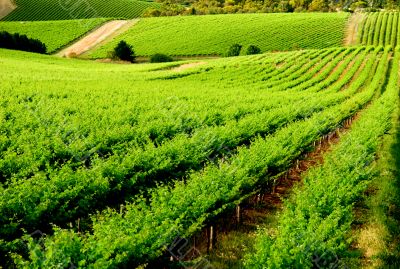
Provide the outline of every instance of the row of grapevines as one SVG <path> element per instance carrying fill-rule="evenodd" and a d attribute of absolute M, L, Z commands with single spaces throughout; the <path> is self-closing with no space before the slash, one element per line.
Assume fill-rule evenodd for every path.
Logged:
<path fill-rule="evenodd" d="M 31 244 L 32 255 L 29 262 L 19 261 L 26 266 L 52 266 L 56 263 L 65 266 L 70 262 L 82 267 L 95 268 L 106 268 L 120 266 L 134 266 L 160 255 L 166 242 L 171 242 L 177 234 L 184 236 L 190 235 L 201 227 L 207 219 L 221 212 L 229 206 L 242 199 L 245 195 L 261 186 L 271 186 L 273 175 L 288 168 L 292 161 L 296 158 L 322 135 L 334 130 L 341 122 L 355 113 L 373 98 L 379 85 L 382 81 L 382 76 L 376 76 L 370 85 L 346 100 L 333 107 L 329 107 L 320 112 L 314 113 L 310 118 L 290 124 L 271 135 L 264 138 L 260 137 L 254 140 L 249 147 L 242 147 L 238 149 L 237 154 L 227 160 L 222 160 L 216 165 L 211 164 L 201 171 L 191 173 L 184 181 L 176 181 L 173 187 L 161 186 L 151 191 L 148 199 L 137 198 L 135 202 L 127 203 L 122 211 L 106 210 L 93 218 L 93 228 L 90 233 L 82 234 L 75 233 L 71 230 L 57 230 L 53 236 L 46 239 L 42 246 Z M 362 83 L 351 83 L 347 90 L 356 91 L 368 77 L 369 73 L 364 72 L 356 80 Z M 59 255 L 61 248 L 64 256 Z"/>
<path fill-rule="evenodd" d="M 313 268 L 322 266 L 332 268 L 347 267 L 340 260 L 349 245 L 347 234 L 353 221 L 352 212 L 354 203 L 364 190 L 371 175 L 370 167 L 379 145 L 379 139 L 390 127 L 390 120 L 398 104 L 399 73 L 400 55 L 399 50 L 396 50 L 390 75 L 389 82 L 383 95 L 377 100 L 364 112 L 351 130 L 341 138 L 340 144 L 336 146 L 332 152 L 328 153 L 322 166 L 314 168 L 308 172 L 304 180 L 304 185 L 296 190 L 292 199 L 285 205 L 285 209 L 280 217 L 277 231 L 272 237 L 268 235 L 266 230 L 261 230 L 256 241 L 255 253 L 247 255 L 247 268 Z M 381 65 L 378 71 L 380 76 L 385 76 L 387 72 L 387 66 Z"/>
<path fill-rule="evenodd" d="M 360 26 L 359 35 L 359 44 L 365 45 L 384 46 L 389 46 L 387 45 L 395 46 L 399 43 L 400 33 L 398 30 L 399 16 L 399 12 L 380 12 L 378 13 L 367 13 L 363 22 Z"/>
<path fill-rule="evenodd" d="M 382 23 L 384 17 L 387 17 L 383 14 L 385 13 L 378 13 L 378 16 L 375 24 L 374 33 L 374 37 L 373 44 L 374 46 L 378 46 L 382 37 L 384 36 L 386 27 Z"/>

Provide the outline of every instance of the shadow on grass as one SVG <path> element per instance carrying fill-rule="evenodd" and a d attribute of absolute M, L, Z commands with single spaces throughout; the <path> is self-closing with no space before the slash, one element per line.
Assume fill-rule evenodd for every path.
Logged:
<path fill-rule="evenodd" d="M 383 205 L 385 208 L 386 217 L 385 225 L 390 235 L 388 239 L 388 251 L 380 256 L 384 264 L 381 268 L 400 268 L 400 117 L 398 121 L 392 143 L 390 149 L 390 167 L 389 165 L 390 181 L 388 187 L 389 188 L 388 193 L 389 197 L 386 198 L 388 202 Z"/>

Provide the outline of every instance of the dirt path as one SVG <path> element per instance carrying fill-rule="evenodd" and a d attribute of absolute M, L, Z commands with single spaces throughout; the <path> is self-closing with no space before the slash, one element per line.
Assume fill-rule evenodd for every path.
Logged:
<path fill-rule="evenodd" d="M 351 17 L 347 26 L 346 35 L 344 43 L 344 45 L 348 46 L 357 44 L 358 35 L 359 31 L 359 27 L 360 27 L 362 22 L 366 15 L 358 13 L 354 13 Z"/>
<path fill-rule="evenodd" d="M 16 6 L 12 0 L 0 0 L 0 19 L 4 18 L 6 16 L 13 11 L 16 7 Z"/>
<path fill-rule="evenodd" d="M 74 57 L 79 56 L 88 51 L 112 39 L 112 38 L 128 29 L 132 25 L 138 21 L 136 20 L 129 21 L 123 20 L 115 20 L 106 23 L 91 32 L 70 46 L 60 51 L 55 55 L 62 57 Z"/>
<path fill-rule="evenodd" d="M 187 69 L 199 66 L 207 63 L 205 62 L 196 62 L 194 63 L 189 63 L 181 65 L 172 69 L 171 70 L 171 71 L 180 72 L 185 71 Z"/>

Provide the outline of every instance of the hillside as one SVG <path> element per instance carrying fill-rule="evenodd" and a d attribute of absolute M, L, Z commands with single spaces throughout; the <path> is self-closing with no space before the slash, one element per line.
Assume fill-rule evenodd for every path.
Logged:
<path fill-rule="evenodd" d="M 23 34 L 43 41 L 54 55 L 45 55 L 0 48 L 0 268 L 10 269 L 53 268 L 67 269 L 154 268 L 276 269 L 297 268 L 400 268 L 400 154 L 400 101 L 399 97 L 400 79 L 400 12 L 357 13 L 298 13 L 244 14 L 143 18 L 131 20 L 110 18 L 114 9 L 135 16 L 129 9 L 138 0 L 87 0 L 104 11 L 103 18 L 60 20 L 72 14 L 65 9 L 56 9 L 58 0 L 40 1 L 41 7 L 53 7 L 54 13 L 37 12 L 28 0 L 20 0 L 21 6 L 12 15 L 24 20 L 41 17 L 42 21 L 1 21 L 0 30 Z M 128 45 L 122 43 L 112 59 L 104 59 L 121 39 L 131 44 L 142 60 L 155 53 L 194 57 L 190 60 L 164 63 L 131 63 L 116 55 L 133 56 Z M 201 57 L 210 55 L 222 56 L 233 43 L 258 46 L 263 53 L 233 57 Z M 3 47 L 29 50 L 34 44 L 28 39 L 0 35 Z M 51 15 L 59 19 L 46 20 Z M 84 59 L 74 59 L 81 54 Z"/>
<path fill-rule="evenodd" d="M 158 7 L 157 3 L 135 0 L 89 0 L 74 2 L 76 1 L 42 0 L 15 0 L 17 8 L 3 19 L 6 21 L 33 21 L 56 20 L 86 19 L 91 18 L 121 18 L 130 19 L 138 17 L 142 14 L 144 10 L 150 7 Z"/>
<path fill-rule="evenodd" d="M 12 33 L 24 34 L 31 38 L 39 39 L 41 41 L 46 45 L 48 53 L 52 53 L 87 33 L 89 31 L 107 21 L 109 19 L 87 19 L 85 20 L 76 20 L 54 21 L 21 22 L 0 22 L 0 31 L 6 31 Z"/>
<path fill-rule="evenodd" d="M 311 14 L 245 14 L 171 17 L 149 18 L 142 19 L 132 28 L 109 43 L 90 54 L 91 58 L 105 58 L 119 40 L 124 40 L 133 45 L 137 54 L 141 56 L 146 56 L 157 53 L 164 53 L 170 55 L 220 55 L 225 53 L 231 44 L 238 43 L 244 46 L 253 44 L 260 47 L 263 52 L 270 51 L 281 51 L 297 49 L 325 48 L 343 45 L 345 28 L 348 17 L 347 13 L 315 13 Z"/>
<path fill-rule="evenodd" d="M 367 104 L 380 96 L 383 91 L 385 76 L 391 69 L 389 62 L 393 53 L 390 49 L 355 47 L 265 54 L 253 56 L 218 59 L 180 72 L 170 68 L 176 64 L 140 65 L 110 65 L 85 61 L 56 59 L 24 53 L 1 51 L 2 67 L 1 80 L 6 82 L 1 93 L 3 101 L 2 130 L 9 135 L 2 137 L 2 158 L 0 162 L 2 183 L 0 234 L 9 241 L 18 238 L 19 230 L 41 230 L 51 234 L 51 223 L 65 228 L 46 238 L 46 248 L 38 246 L 30 250 L 47 257 L 43 265 L 40 256 L 31 256 L 30 266 L 54 267 L 59 261 L 61 248 L 65 259 L 75 264 L 89 264 L 99 268 L 124 266 L 126 261 L 135 266 L 154 260 L 161 255 L 162 242 L 170 242 L 178 234 L 192 235 L 209 220 L 217 218 L 222 208 L 231 208 L 243 197 L 263 186 L 264 191 L 270 190 L 275 176 L 283 172 L 318 140 L 333 131 Z M 380 111 L 374 105 L 368 113 L 384 119 L 392 109 Z M 393 100 L 392 89 L 381 100 Z M 10 245 L 0 241 L 0 249 L 7 250 Z M 376 129 L 375 137 L 379 137 L 386 128 Z M 151 198 L 151 203 L 147 205 L 143 192 Z M 87 223 L 77 233 L 76 228 L 79 223 Z M 98 212 L 95 219 L 88 217 L 94 212 Z M 398 83 L 397 77 L 388 87 Z"/>

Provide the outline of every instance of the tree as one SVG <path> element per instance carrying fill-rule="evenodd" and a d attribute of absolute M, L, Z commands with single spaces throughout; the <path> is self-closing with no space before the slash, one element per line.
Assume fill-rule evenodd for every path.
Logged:
<path fill-rule="evenodd" d="M 122 40 L 118 44 L 115 48 L 114 51 L 115 56 L 121 60 L 125 61 L 134 62 L 136 57 L 132 46 L 126 43 L 126 42 Z"/>
<path fill-rule="evenodd" d="M 160 53 L 156 54 L 155 54 L 151 56 L 150 61 L 152 63 L 171 62 L 172 60 L 173 62 L 173 58 L 169 56 L 164 54 L 158 54 Z"/>
<path fill-rule="evenodd" d="M 246 50 L 246 55 L 252 55 L 261 53 L 261 49 L 258 47 L 254 45 L 249 45 Z"/>
<path fill-rule="evenodd" d="M 232 45 L 231 45 L 226 54 L 227 57 L 238 56 L 239 56 L 242 48 L 242 45 L 238 44 L 234 44 Z"/>
<path fill-rule="evenodd" d="M 26 35 L 21 35 L 18 33 L 11 34 L 7 32 L 3 31 L 4 32 L 0 32 L 0 47 L 2 48 L 18 50 L 38 53 L 45 54 L 47 49 L 46 50 L 46 45 L 39 40 L 35 39 L 28 38 Z"/>

